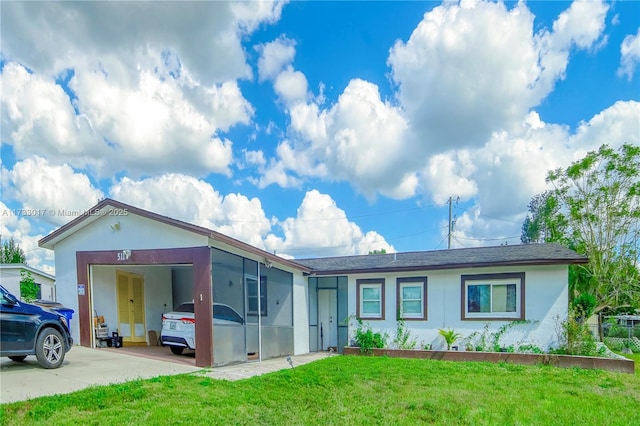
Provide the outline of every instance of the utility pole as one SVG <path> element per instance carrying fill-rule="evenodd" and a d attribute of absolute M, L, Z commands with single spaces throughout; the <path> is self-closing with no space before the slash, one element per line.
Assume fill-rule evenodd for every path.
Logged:
<path fill-rule="evenodd" d="M 448 222 L 449 226 L 448 231 L 448 249 L 451 249 L 452 228 L 452 197 L 450 196 L 448 200 L 449 206 L 449 218 Z"/>

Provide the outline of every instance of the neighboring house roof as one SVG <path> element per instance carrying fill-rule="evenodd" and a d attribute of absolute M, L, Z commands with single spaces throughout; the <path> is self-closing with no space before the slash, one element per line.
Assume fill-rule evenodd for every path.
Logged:
<path fill-rule="evenodd" d="M 567 248 L 555 243 L 547 244 L 529 244 L 471 248 L 415 252 L 336 257 L 305 259 L 296 259 L 296 262 L 311 268 L 318 275 L 327 275 L 381 272 L 389 272 L 469 268 L 495 266 L 556 265 L 579 264 L 587 263 L 588 259 Z"/>
<path fill-rule="evenodd" d="M 20 271 L 24 270 L 30 272 L 37 277 L 41 277 L 55 282 L 55 276 L 22 263 L 9 263 L 7 264 L 0 264 L 0 271 L 2 271 L 2 275 L 5 276 L 5 271 L 14 271 L 20 277 Z"/>
<path fill-rule="evenodd" d="M 290 266 L 308 273 L 309 271 L 308 267 L 296 263 L 255 247 L 251 245 L 235 239 L 215 231 L 165 216 L 120 202 L 109 198 L 105 198 L 96 205 L 88 210 L 85 214 L 80 215 L 66 224 L 55 230 L 38 241 L 39 246 L 48 249 L 53 249 L 56 244 L 76 232 L 106 215 L 105 213 L 115 209 L 125 209 L 130 213 L 210 238 L 247 252 L 259 255 L 270 261 Z"/>

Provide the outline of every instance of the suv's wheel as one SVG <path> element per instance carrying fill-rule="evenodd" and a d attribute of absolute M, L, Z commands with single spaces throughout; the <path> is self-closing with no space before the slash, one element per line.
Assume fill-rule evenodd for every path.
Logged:
<path fill-rule="evenodd" d="M 183 347 L 175 346 L 170 346 L 171 352 L 176 355 L 180 355 L 182 354 L 184 349 Z"/>
<path fill-rule="evenodd" d="M 16 362 L 22 362 L 26 359 L 26 355 L 22 355 L 18 356 L 9 356 L 9 360 L 10 359 Z"/>
<path fill-rule="evenodd" d="M 60 333 L 55 328 L 45 328 L 38 337 L 36 344 L 36 356 L 38 361 L 41 366 L 47 369 L 57 368 L 63 363 L 65 352 L 65 344 Z"/>

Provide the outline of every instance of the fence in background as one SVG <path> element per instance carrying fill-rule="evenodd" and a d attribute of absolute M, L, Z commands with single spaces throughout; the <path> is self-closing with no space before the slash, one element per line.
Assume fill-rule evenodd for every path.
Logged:
<path fill-rule="evenodd" d="M 636 315 L 620 315 L 616 316 L 603 316 L 600 321 L 600 325 L 595 325 L 591 327 L 592 331 L 596 337 L 601 338 L 604 343 L 611 349 L 615 351 L 625 351 L 629 350 L 635 353 L 640 353 L 640 316 Z"/>

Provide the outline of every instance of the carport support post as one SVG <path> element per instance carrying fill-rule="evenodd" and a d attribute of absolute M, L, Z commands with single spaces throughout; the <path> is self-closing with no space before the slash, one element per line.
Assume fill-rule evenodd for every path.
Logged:
<path fill-rule="evenodd" d="M 89 257 L 86 253 L 76 252 L 76 264 L 78 304 L 78 314 L 79 334 L 80 340 L 79 344 L 86 347 L 91 347 L 93 328 L 93 321 L 91 315 L 89 299 L 91 290 L 89 279 Z"/>
<path fill-rule="evenodd" d="M 258 262 L 257 271 L 258 280 L 257 291 L 257 296 L 258 308 L 257 306 L 258 314 L 258 348 L 259 362 L 263 361 L 262 360 L 262 326 L 261 319 L 262 315 L 261 314 L 261 279 L 260 262 Z"/>
<path fill-rule="evenodd" d="M 195 338 L 197 343 L 197 347 L 195 359 L 196 366 L 201 367 L 213 367 L 213 327 L 212 272 L 211 251 L 209 247 L 199 247 L 193 249 L 194 303 L 194 312 L 196 320 L 195 327 Z"/>

